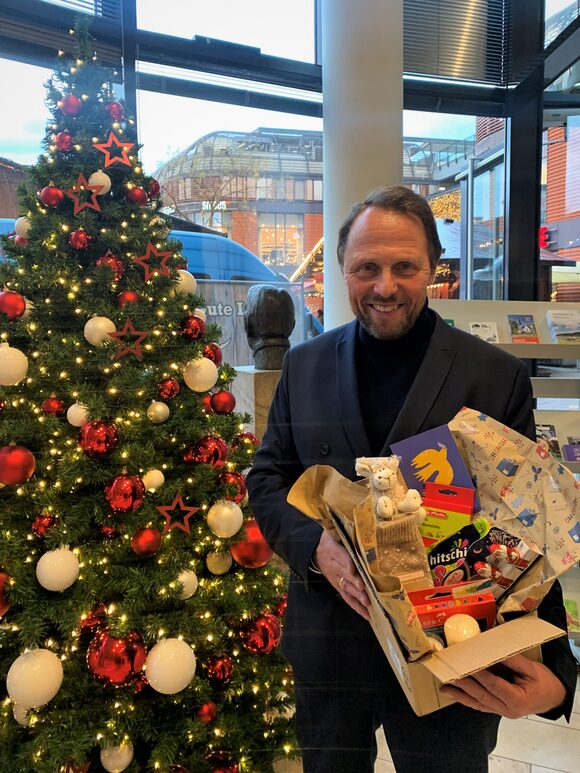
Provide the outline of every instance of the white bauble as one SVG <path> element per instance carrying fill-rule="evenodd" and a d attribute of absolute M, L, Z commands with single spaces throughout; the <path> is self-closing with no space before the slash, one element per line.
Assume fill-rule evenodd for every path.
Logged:
<path fill-rule="evenodd" d="M 194 570 L 183 570 L 179 575 L 177 579 L 183 585 L 183 589 L 180 595 L 182 599 L 188 599 L 194 595 L 198 586 L 198 580 Z"/>
<path fill-rule="evenodd" d="M 24 353 L 16 348 L 10 347 L 8 343 L 2 343 L 0 346 L 0 385 L 5 386 L 11 386 L 16 385 L 26 377 L 28 370 L 28 359 Z"/>
<path fill-rule="evenodd" d="M 197 280 L 191 273 L 182 269 L 178 270 L 179 280 L 179 284 L 175 288 L 177 294 L 195 294 L 197 290 Z"/>
<path fill-rule="evenodd" d="M 129 741 L 124 741 L 120 746 L 111 746 L 101 749 L 100 756 L 101 766 L 110 773 L 120 773 L 126 769 L 133 760 L 134 752 L 132 743 Z"/>
<path fill-rule="evenodd" d="M 218 379 L 218 368 L 209 358 L 201 357 L 187 363 L 183 372 L 184 381 L 189 388 L 196 392 L 205 392 L 212 388 L 216 383 Z"/>
<path fill-rule="evenodd" d="M 31 222 L 28 217 L 23 216 L 18 218 L 15 222 L 14 226 L 14 230 L 17 235 L 23 238 L 28 238 L 31 227 Z"/>
<path fill-rule="evenodd" d="M 232 501 L 220 500 L 209 509 L 207 516 L 207 522 L 208 526 L 215 535 L 222 538 L 229 538 L 236 534 L 240 529 L 243 523 L 243 513 L 240 507 Z"/>
<path fill-rule="evenodd" d="M 95 346 L 101 346 L 106 341 L 112 341 L 108 333 L 116 332 L 115 323 L 107 317 L 101 316 L 95 316 L 88 320 L 84 327 L 83 333 L 88 342 Z"/>
<path fill-rule="evenodd" d="M 95 194 L 98 196 L 101 196 L 106 194 L 110 191 L 112 183 L 111 178 L 105 173 L 99 170 L 91 174 L 88 180 L 89 186 L 101 186 L 101 190 Z"/>
<path fill-rule="evenodd" d="M 233 560 L 230 553 L 212 551 L 206 555 L 206 564 L 209 571 L 216 575 L 221 575 L 227 573 L 232 566 Z"/>
<path fill-rule="evenodd" d="M 165 482 L 165 477 L 162 471 L 155 469 L 153 469 L 146 472 L 142 477 L 142 481 L 147 491 L 153 492 L 160 488 Z"/>
<path fill-rule="evenodd" d="M 208 321 L 206 319 L 206 313 L 204 309 L 199 308 L 195 308 L 193 312 L 194 315 L 200 317 L 204 322 Z"/>
<path fill-rule="evenodd" d="M 174 694 L 186 688 L 193 678 L 196 668 L 196 659 L 193 649 L 184 641 L 176 638 L 162 639 L 150 650 L 146 658 L 145 669 L 148 683 L 155 690 L 163 694 Z"/>
<path fill-rule="evenodd" d="M 147 410 L 147 417 L 155 424 L 164 422 L 169 418 L 170 412 L 169 406 L 165 403 L 160 401 L 153 400 Z"/>
<path fill-rule="evenodd" d="M 74 553 L 69 549 L 65 547 L 45 552 L 39 560 L 36 567 L 36 573 L 37 579 L 40 585 L 47 590 L 61 592 L 72 586 L 78 577 L 80 568 L 78 559 Z"/>
<path fill-rule="evenodd" d="M 471 616 L 463 614 L 456 614 L 446 619 L 444 625 L 444 632 L 446 641 L 448 646 L 464 641 L 481 633 L 478 622 Z"/>
<path fill-rule="evenodd" d="M 72 426 L 81 427 L 88 423 L 89 419 L 88 411 L 87 407 L 79 403 L 73 403 L 68 409 L 66 415 L 67 420 Z"/>
<path fill-rule="evenodd" d="M 29 725 L 28 712 L 30 710 L 20 704 L 15 703 L 13 706 L 13 716 L 16 722 L 22 726 L 26 727 Z"/>
<path fill-rule="evenodd" d="M 33 649 L 19 656 L 11 665 L 6 678 L 7 693 L 14 702 L 24 709 L 35 708 L 46 704 L 56 695 L 60 688 L 63 680 L 63 669 L 61 661 L 55 653 L 46 649 Z"/>

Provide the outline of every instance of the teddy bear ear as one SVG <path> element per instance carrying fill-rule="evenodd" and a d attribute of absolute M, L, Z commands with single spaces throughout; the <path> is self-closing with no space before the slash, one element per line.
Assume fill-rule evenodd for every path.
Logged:
<path fill-rule="evenodd" d="M 359 476 L 366 477 L 370 477 L 372 474 L 372 470 L 368 458 L 362 457 L 357 459 L 355 463 L 355 471 Z"/>

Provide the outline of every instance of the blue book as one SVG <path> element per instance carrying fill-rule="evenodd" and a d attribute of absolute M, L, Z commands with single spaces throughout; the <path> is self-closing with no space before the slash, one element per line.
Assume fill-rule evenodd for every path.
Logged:
<path fill-rule="evenodd" d="M 391 445 L 391 452 L 401 458 L 400 467 L 401 473 L 408 487 L 416 489 L 423 495 L 424 485 L 428 480 L 438 484 L 457 486 L 475 490 L 473 481 L 450 431 L 447 425 L 443 425 Z M 481 507 L 476 494 L 474 505 L 474 512 L 478 512 Z"/>

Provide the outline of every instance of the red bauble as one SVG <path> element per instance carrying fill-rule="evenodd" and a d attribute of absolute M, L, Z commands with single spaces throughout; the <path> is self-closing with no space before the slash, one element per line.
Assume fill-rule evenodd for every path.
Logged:
<path fill-rule="evenodd" d="M 34 472 L 35 466 L 35 457 L 29 450 L 21 446 L 13 445 L 0 448 L 0 482 L 6 486 L 22 484 L 28 480 Z"/>
<path fill-rule="evenodd" d="M 255 519 L 249 519 L 244 525 L 246 536 L 243 540 L 230 545 L 230 552 L 235 561 L 240 565 L 246 568 L 254 569 L 262 567 L 268 563 L 272 557 L 273 552 L 264 539 L 256 522 Z"/>
<path fill-rule="evenodd" d="M 222 364 L 222 351 L 219 345 L 215 342 L 211 342 L 206 344 L 203 348 L 203 356 L 213 361 L 217 368 Z"/>
<path fill-rule="evenodd" d="M 159 182 L 155 178 L 151 178 L 149 183 L 149 187 L 148 191 L 150 196 L 153 197 L 158 196 L 160 192 L 160 186 Z"/>
<path fill-rule="evenodd" d="M 190 773 L 187 769 L 180 765 L 172 765 L 169 770 L 169 773 Z"/>
<path fill-rule="evenodd" d="M 80 437 L 79 444 L 82 450 L 89 456 L 95 458 L 109 455 L 114 451 L 118 443 L 118 431 L 116 425 L 99 420 L 93 420 L 82 426 L 80 430 Z"/>
<path fill-rule="evenodd" d="M 118 304 L 120 308 L 124 308 L 128 304 L 133 304 L 138 303 L 139 297 L 137 293 L 131 290 L 125 290 L 118 294 L 117 299 Z"/>
<path fill-rule="evenodd" d="M 236 451 L 243 446 L 255 448 L 258 448 L 260 444 L 260 440 L 256 436 L 255 434 L 248 432 L 244 432 L 234 437 L 231 443 L 231 447 L 233 451 Z"/>
<path fill-rule="evenodd" d="M 107 612 L 104 603 L 101 602 L 96 604 L 87 615 L 82 617 L 80 623 L 81 633 L 89 633 L 93 634 L 106 623 Z"/>
<path fill-rule="evenodd" d="M 67 152 L 71 150 L 73 146 L 73 139 L 71 134 L 67 131 L 60 131 L 54 138 L 54 142 L 58 150 L 62 152 Z"/>
<path fill-rule="evenodd" d="M 28 239 L 17 234 L 14 238 L 14 242 L 16 246 L 23 247 L 27 246 L 28 244 Z"/>
<path fill-rule="evenodd" d="M 227 457 L 227 445 L 221 437 L 209 435 L 201 438 L 183 454 L 183 458 L 185 462 L 192 463 L 203 463 L 208 464 L 214 468 L 220 468 L 225 464 Z"/>
<path fill-rule="evenodd" d="M 230 486 L 235 486 L 236 492 L 234 495 L 230 494 L 225 494 L 225 499 L 233 501 L 238 504 L 246 497 L 247 490 L 244 476 L 240 472 L 234 471 L 230 472 L 226 471 L 220 474 L 220 482 Z"/>
<path fill-rule="evenodd" d="M 147 654 L 141 635 L 137 631 L 133 631 L 125 638 L 117 638 L 112 636 L 108 630 L 100 630 L 93 638 L 87 650 L 87 664 L 90 671 L 99 682 L 117 687 L 128 684 L 144 666 Z"/>
<path fill-rule="evenodd" d="M 205 664 L 205 671 L 209 682 L 214 689 L 221 689 L 231 681 L 233 674 L 233 662 L 229 656 L 211 656 Z"/>
<path fill-rule="evenodd" d="M 201 706 L 196 713 L 198 717 L 203 724 L 208 725 L 216 719 L 217 715 L 217 708 L 216 704 L 212 701 L 208 701 Z"/>
<path fill-rule="evenodd" d="M 141 478 L 136 475 L 117 475 L 105 489 L 105 496 L 112 510 L 116 513 L 123 513 L 137 510 L 143 503 L 145 492 L 145 487 Z"/>
<path fill-rule="evenodd" d="M 211 405 L 211 394 L 206 394 L 201 397 L 200 401 L 203 408 L 209 415 L 214 413 L 213 409 Z"/>
<path fill-rule="evenodd" d="M 213 750 L 205 757 L 212 767 L 212 773 L 239 773 L 239 765 L 233 760 L 230 752 L 222 750 Z"/>
<path fill-rule="evenodd" d="M 63 416 L 65 413 L 66 407 L 64 402 L 56 397 L 57 396 L 52 395 L 52 396 L 43 401 L 41 405 L 41 409 L 43 413 L 57 417 Z"/>
<path fill-rule="evenodd" d="M 180 332 L 183 337 L 193 341 L 202 337 L 205 333 L 206 329 L 206 325 L 203 319 L 195 315 L 191 315 L 182 320 L 180 327 Z"/>
<path fill-rule="evenodd" d="M 288 599 L 287 594 L 283 594 L 278 601 L 275 608 L 274 613 L 276 616 L 282 620 L 285 616 L 287 607 Z"/>
<path fill-rule="evenodd" d="M 26 301 L 24 297 L 17 292 L 9 291 L 2 291 L 0 294 L 0 313 L 5 315 L 8 319 L 13 320 L 17 319 L 25 313 L 26 307 Z"/>
<path fill-rule="evenodd" d="M 0 572 L 0 619 L 4 615 L 11 605 L 10 601 L 6 598 L 5 591 L 5 587 L 7 583 L 10 579 L 9 575 L 4 572 Z"/>
<path fill-rule="evenodd" d="M 108 266 L 112 271 L 114 280 L 117 282 L 122 278 L 125 272 L 125 265 L 120 259 L 111 253 L 107 253 L 96 260 L 96 266 Z"/>
<path fill-rule="evenodd" d="M 165 400 L 169 400 L 174 398 L 180 391 L 180 384 L 176 379 L 172 378 L 166 378 L 159 382 L 158 387 L 158 393 L 161 398 Z"/>
<path fill-rule="evenodd" d="M 217 767 L 212 767 L 212 773 L 239 773 L 239 765 L 235 762 L 231 761 L 226 763 L 219 763 Z"/>
<path fill-rule="evenodd" d="M 52 207 L 56 207 L 60 205 L 64 198 L 64 192 L 56 186 L 45 186 L 39 193 L 39 199 L 45 206 Z"/>
<path fill-rule="evenodd" d="M 128 189 L 126 196 L 127 200 L 132 203 L 141 206 L 143 206 L 148 203 L 149 199 L 147 192 L 142 188 L 136 186 Z"/>
<path fill-rule="evenodd" d="M 69 239 L 69 243 L 76 249 L 83 250 L 88 248 L 90 244 L 91 240 L 90 235 L 85 231 L 81 229 L 72 232 Z"/>
<path fill-rule="evenodd" d="M 105 105 L 105 109 L 109 115 L 112 121 L 119 122 L 123 120 L 124 116 L 124 109 L 122 104 L 116 101 L 113 101 Z"/>
<path fill-rule="evenodd" d="M 59 108 L 64 115 L 75 116 L 79 114 L 82 108 L 82 101 L 74 95 L 70 94 L 63 97 L 58 103 Z"/>
<path fill-rule="evenodd" d="M 42 513 L 33 520 L 31 527 L 32 530 L 35 535 L 40 538 L 46 536 L 47 532 L 55 526 L 56 522 L 56 517 L 46 513 Z"/>
<path fill-rule="evenodd" d="M 162 535 L 157 529 L 150 527 L 143 527 L 136 531 L 131 540 L 131 546 L 136 555 L 142 558 L 149 558 L 155 556 L 158 552 L 162 543 Z"/>
<path fill-rule="evenodd" d="M 235 408 L 236 402 L 235 398 L 231 392 L 225 390 L 221 390 L 212 394 L 211 399 L 211 405 L 216 414 L 227 414 L 232 413 Z"/>
<path fill-rule="evenodd" d="M 281 636 L 281 627 L 279 619 L 271 613 L 267 612 L 257 618 L 246 623 L 240 630 L 240 639 L 245 649 L 254 654 L 269 654 L 278 646 Z"/>
<path fill-rule="evenodd" d="M 100 530 L 103 535 L 106 539 L 112 539 L 116 538 L 120 536 L 119 532 L 114 526 L 101 525 Z"/>

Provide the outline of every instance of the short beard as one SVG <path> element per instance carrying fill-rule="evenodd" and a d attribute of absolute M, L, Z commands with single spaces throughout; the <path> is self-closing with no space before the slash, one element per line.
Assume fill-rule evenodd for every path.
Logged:
<path fill-rule="evenodd" d="M 392 341 L 401 338 L 409 332 L 416 322 L 418 315 L 414 319 L 404 318 L 397 327 L 385 331 L 377 329 L 374 324 L 370 315 L 366 315 L 357 310 L 355 313 L 355 317 L 369 335 L 378 340 Z"/>

